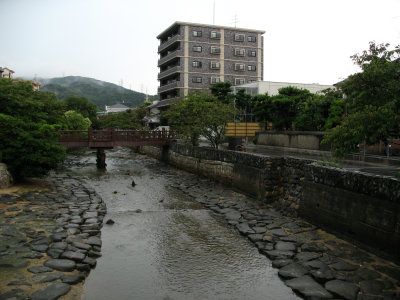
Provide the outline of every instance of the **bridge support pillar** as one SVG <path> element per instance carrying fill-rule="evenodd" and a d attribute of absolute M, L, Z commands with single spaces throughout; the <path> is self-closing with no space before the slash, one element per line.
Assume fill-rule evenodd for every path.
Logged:
<path fill-rule="evenodd" d="M 162 161 L 166 163 L 168 163 L 169 158 L 168 157 L 169 150 L 169 146 L 162 146 L 161 157 L 161 161 Z"/>
<path fill-rule="evenodd" d="M 102 148 L 97 148 L 97 159 L 96 161 L 98 170 L 99 169 L 105 169 L 106 167 L 106 157 L 105 150 Z"/>

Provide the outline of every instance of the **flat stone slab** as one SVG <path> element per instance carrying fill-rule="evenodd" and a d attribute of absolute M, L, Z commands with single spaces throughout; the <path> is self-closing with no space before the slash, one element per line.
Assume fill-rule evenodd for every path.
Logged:
<path fill-rule="evenodd" d="M 294 253 L 290 251 L 282 251 L 278 250 L 264 251 L 265 250 L 261 251 L 266 254 L 269 258 L 273 260 L 274 259 L 288 258 L 292 258 L 294 255 Z"/>
<path fill-rule="evenodd" d="M 261 234 L 249 234 L 248 237 L 253 243 L 258 242 L 263 240 L 263 235 Z"/>
<path fill-rule="evenodd" d="M 98 213 L 94 211 L 92 211 L 84 213 L 83 218 L 84 219 L 96 218 L 98 217 Z"/>
<path fill-rule="evenodd" d="M 266 228 L 264 227 L 258 226 L 256 226 L 251 229 L 253 229 L 255 233 L 260 234 L 260 233 L 262 234 L 266 232 Z"/>
<path fill-rule="evenodd" d="M 37 245 L 31 245 L 31 249 L 38 252 L 46 252 L 47 248 L 48 250 L 48 245 L 46 244 L 39 244 Z"/>
<path fill-rule="evenodd" d="M 240 223 L 236 225 L 236 227 L 239 231 L 241 233 L 245 235 L 247 234 L 251 234 L 255 232 L 250 228 L 248 224 L 244 222 L 245 223 Z"/>
<path fill-rule="evenodd" d="M 76 264 L 74 261 L 67 259 L 50 259 L 46 261 L 45 261 L 44 265 L 51 268 L 61 271 L 65 271 L 67 272 L 75 270 Z"/>
<path fill-rule="evenodd" d="M 70 251 L 66 251 L 62 253 L 60 257 L 63 258 L 69 259 L 77 262 L 81 262 L 85 259 L 86 255 L 82 253 L 78 252 Z"/>
<path fill-rule="evenodd" d="M 356 265 L 351 264 L 343 261 L 340 261 L 332 265 L 333 268 L 338 271 L 353 271 L 358 269 L 359 267 Z"/>
<path fill-rule="evenodd" d="M 38 282 L 38 283 L 42 283 L 51 282 L 59 279 L 64 275 L 61 273 L 52 273 L 48 274 L 43 274 L 35 276 L 35 279 L 39 279 Z"/>
<path fill-rule="evenodd" d="M 327 290 L 335 294 L 344 298 L 345 299 L 352 300 L 356 299 L 359 288 L 356 284 L 339 280 L 333 280 L 326 282 L 325 287 Z"/>
<path fill-rule="evenodd" d="M 291 259 L 275 259 L 277 260 L 272 261 L 272 267 L 277 268 L 281 268 L 287 265 L 292 263 L 294 261 Z"/>
<path fill-rule="evenodd" d="M 51 248 L 54 249 L 58 249 L 63 250 L 67 248 L 68 244 L 65 242 L 55 242 L 52 246 Z"/>
<path fill-rule="evenodd" d="M 47 286 L 45 289 L 36 291 L 32 295 L 32 300 L 55 300 L 69 292 L 71 288 L 70 285 L 66 284 L 67 283 L 54 282 Z"/>
<path fill-rule="evenodd" d="M 53 270 L 52 268 L 44 266 L 35 266 L 28 268 L 28 270 L 29 272 L 37 274 L 40 273 L 52 272 Z"/>
<path fill-rule="evenodd" d="M 279 241 L 275 244 L 275 248 L 276 250 L 287 251 L 294 251 L 296 250 L 296 246 L 295 244 L 290 242 L 285 242 Z"/>
<path fill-rule="evenodd" d="M 295 263 L 291 263 L 281 268 L 278 273 L 281 276 L 285 278 L 295 278 L 300 277 L 308 273 L 308 269 L 305 267 L 299 264 Z"/>
<path fill-rule="evenodd" d="M 62 276 L 62 281 L 63 283 L 72 284 L 76 284 L 84 280 L 86 278 L 83 275 L 79 274 L 74 274 L 72 275 L 66 275 Z"/>
<path fill-rule="evenodd" d="M 95 236 L 92 236 L 88 238 L 86 242 L 87 244 L 101 247 L 102 246 L 102 242 L 101 239 Z"/>
<path fill-rule="evenodd" d="M 87 250 L 91 250 L 92 246 L 91 248 L 91 245 L 85 243 L 77 242 L 73 242 L 72 245 L 77 248 Z"/>
<path fill-rule="evenodd" d="M 320 253 L 310 252 L 300 252 L 302 253 L 298 253 L 295 257 L 295 260 L 298 261 L 308 261 L 316 259 L 320 257 L 321 255 Z"/>
<path fill-rule="evenodd" d="M 230 220 L 239 220 L 241 217 L 241 213 L 240 213 L 236 211 L 230 211 L 225 214 L 225 219 Z"/>
<path fill-rule="evenodd" d="M 325 268 L 317 269 L 310 271 L 310 273 L 318 282 L 322 282 L 323 283 L 329 280 L 331 280 L 335 278 L 334 273 L 327 267 Z"/>
<path fill-rule="evenodd" d="M 274 235 L 275 236 L 281 237 L 285 237 L 287 236 L 286 232 L 282 229 L 272 229 L 271 231 L 270 229 L 270 234 Z"/>
<path fill-rule="evenodd" d="M 285 284 L 294 290 L 298 292 L 307 297 L 315 297 L 319 299 L 329 299 L 333 297 L 331 293 L 330 293 L 308 275 L 307 275 L 300 277 L 289 280 L 285 282 Z"/>

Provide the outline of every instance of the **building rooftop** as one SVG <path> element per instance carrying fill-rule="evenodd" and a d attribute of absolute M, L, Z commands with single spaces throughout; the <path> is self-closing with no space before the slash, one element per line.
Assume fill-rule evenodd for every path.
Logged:
<path fill-rule="evenodd" d="M 160 39 L 163 35 L 167 33 L 174 27 L 180 25 L 186 25 L 193 26 L 204 27 L 211 28 L 209 27 L 216 28 L 231 30 L 240 31 L 254 32 L 263 34 L 266 32 L 262 30 L 260 30 L 250 29 L 233 27 L 223 26 L 217 25 L 205 24 L 186 22 L 177 21 L 174 23 L 157 36 L 157 39 Z"/>
<path fill-rule="evenodd" d="M 107 108 L 124 108 L 128 109 L 130 108 L 120 103 L 115 104 L 110 106 L 107 106 Z"/>

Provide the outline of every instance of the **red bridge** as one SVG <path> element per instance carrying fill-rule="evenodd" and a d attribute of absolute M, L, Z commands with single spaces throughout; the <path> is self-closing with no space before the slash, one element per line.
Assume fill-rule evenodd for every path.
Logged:
<path fill-rule="evenodd" d="M 90 130 L 86 131 L 76 130 L 65 130 L 60 132 L 60 136 L 58 140 L 60 144 L 68 148 L 84 147 L 95 148 L 112 148 L 118 146 L 130 147 L 139 146 L 165 146 L 169 145 L 169 141 L 175 137 L 172 131 L 165 131 L 167 130 L 157 131 L 131 130 Z"/>
<path fill-rule="evenodd" d="M 168 146 L 171 139 L 176 138 L 172 131 L 165 131 L 167 130 L 157 131 L 131 130 L 90 130 L 86 131 L 76 130 L 65 130 L 60 132 L 58 140 L 61 145 L 69 148 L 88 147 L 97 149 L 97 167 L 101 169 L 105 169 L 106 165 L 105 159 L 106 161 L 105 149 L 110 149 L 117 146 L 129 147 L 140 146 Z"/>

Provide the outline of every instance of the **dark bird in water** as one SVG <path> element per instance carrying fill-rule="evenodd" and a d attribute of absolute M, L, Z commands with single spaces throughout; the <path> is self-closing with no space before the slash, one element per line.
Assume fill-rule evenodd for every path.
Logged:
<path fill-rule="evenodd" d="M 132 185 L 131 183 L 132 187 L 135 187 L 136 184 L 134 180 L 132 180 Z"/>
<path fill-rule="evenodd" d="M 112 219 L 108 219 L 106 222 L 106 224 L 111 225 L 115 223 Z"/>

